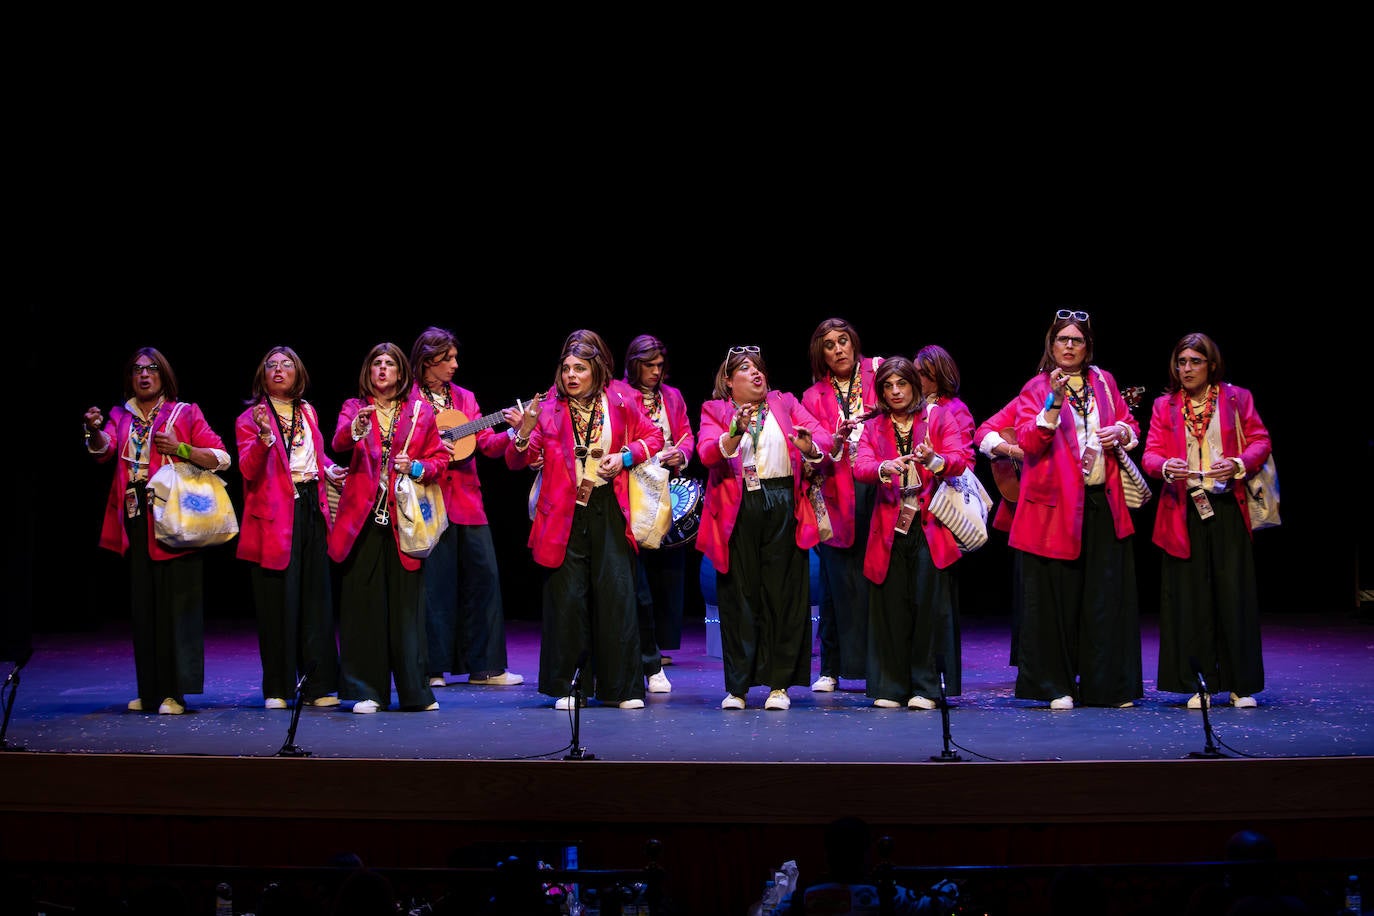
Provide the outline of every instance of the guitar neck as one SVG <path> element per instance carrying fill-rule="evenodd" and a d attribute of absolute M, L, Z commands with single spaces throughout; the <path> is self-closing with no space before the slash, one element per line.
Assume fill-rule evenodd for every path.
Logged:
<path fill-rule="evenodd" d="M 441 438 L 449 442 L 453 442 L 503 422 L 503 411 L 500 410 L 444 431 L 440 433 Z"/>

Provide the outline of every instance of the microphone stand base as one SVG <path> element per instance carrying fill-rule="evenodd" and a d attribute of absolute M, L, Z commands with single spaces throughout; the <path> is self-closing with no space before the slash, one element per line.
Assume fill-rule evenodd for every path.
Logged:
<path fill-rule="evenodd" d="M 596 758 L 594 754 L 588 752 L 583 748 L 577 748 L 561 759 L 566 760 L 595 760 Z"/>
<path fill-rule="evenodd" d="M 284 746 L 274 755 L 280 757 L 308 757 L 312 756 L 312 752 L 303 749 L 293 744 Z"/>
<path fill-rule="evenodd" d="M 950 751 L 944 751 L 938 755 L 933 755 L 929 758 L 931 762 L 959 762 L 965 759 L 956 752 Z"/>

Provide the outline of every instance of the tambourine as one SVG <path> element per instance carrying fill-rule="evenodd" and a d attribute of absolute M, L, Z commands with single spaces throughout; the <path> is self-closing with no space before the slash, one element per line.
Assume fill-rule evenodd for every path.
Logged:
<path fill-rule="evenodd" d="M 700 481 L 689 477 L 677 477 L 670 481 L 669 488 L 672 510 L 672 522 L 660 545 L 663 549 L 681 546 L 691 542 L 696 537 L 700 522 L 703 489 Z"/>

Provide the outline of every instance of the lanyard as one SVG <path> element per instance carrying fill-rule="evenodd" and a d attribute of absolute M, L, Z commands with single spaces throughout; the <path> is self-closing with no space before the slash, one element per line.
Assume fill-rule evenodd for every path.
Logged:
<path fill-rule="evenodd" d="M 267 400 L 267 405 L 273 416 L 286 452 L 288 471 L 291 466 L 291 456 L 294 442 L 292 438 L 296 434 L 298 418 L 297 413 L 298 400 L 293 399 L 291 403 L 292 407 L 290 429 L 291 433 L 289 437 L 283 428 L 281 418 L 275 409 L 275 405 L 269 396 Z"/>

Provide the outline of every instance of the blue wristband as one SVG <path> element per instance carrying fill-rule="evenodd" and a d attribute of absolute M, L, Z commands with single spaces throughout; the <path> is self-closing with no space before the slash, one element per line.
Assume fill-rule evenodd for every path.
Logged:
<path fill-rule="evenodd" d="M 416 480 L 420 480 L 423 474 L 424 470 L 423 466 L 417 461 L 412 461 L 409 471 L 410 476 Z"/>
<path fill-rule="evenodd" d="M 1048 411 L 1054 408 L 1054 394 L 1052 390 L 1045 399 L 1044 410 Z"/>
<path fill-rule="evenodd" d="M 631 468 L 633 464 L 633 457 L 631 452 L 627 449 L 622 449 L 622 458 L 624 468 Z"/>

